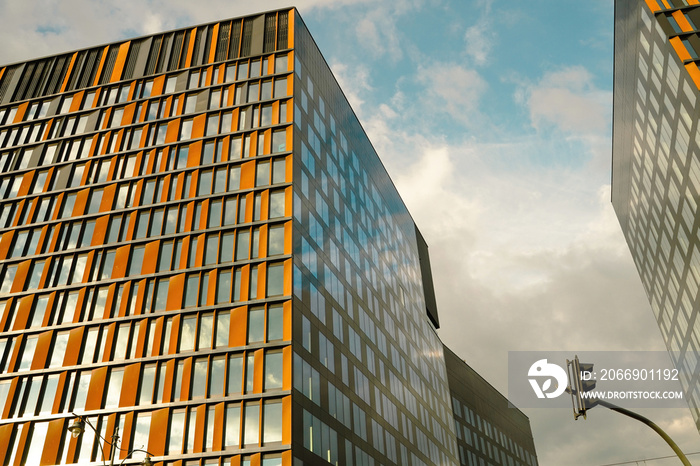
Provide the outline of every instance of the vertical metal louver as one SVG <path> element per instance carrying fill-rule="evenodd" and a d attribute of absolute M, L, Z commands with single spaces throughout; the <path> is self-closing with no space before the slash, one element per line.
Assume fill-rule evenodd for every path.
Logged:
<path fill-rule="evenodd" d="M 190 38 L 190 32 L 188 31 L 184 31 L 184 33 L 182 49 L 180 56 L 179 65 L 180 67 L 184 67 L 186 63 L 187 56 L 189 48 Z"/>
<path fill-rule="evenodd" d="M 5 94 L 16 71 L 18 67 L 17 65 L 12 67 L 7 67 L 3 76 L 0 82 L 0 102 L 2 102 Z"/>
<path fill-rule="evenodd" d="M 215 61 L 221 61 L 226 59 L 229 45 L 229 34 L 231 27 L 231 22 L 220 23 L 217 45 L 216 53 L 215 57 Z"/>
<path fill-rule="evenodd" d="M 156 36 L 152 42 L 147 63 L 145 74 L 148 75 L 154 74 L 162 41 L 163 37 L 161 36 Z"/>
<path fill-rule="evenodd" d="M 168 72 L 177 69 L 179 64 L 182 48 L 184 36 L 184 31 L 180 31 L 175 34 L 171 52 L 170 53 L 168 68 Z"/>
<path fill-rule="evenodd" d="M 206 29 L 207 29 L 206 40 L 204 48 L 204 54 L 202 58 L 202 64 L 204 64 L 208 63 L 209 59 L 209 55 L 211 48 L 212 39 L 213 31 L 213 26 L 207 26 Z"/>
<path fill-rule="evenodd" d="M 53 60 L 52 58 L 42 60 L 38 61 L 30 84 L 27 88 L 26 93 L 24 99 L 32 98 L 37 96 L 43 87 L 49 69 L 51 65 Z"/>
<path fill-rule="evenodd" d="M 105 84 L 109 82 L 115 65 L 118 54 L 119 49 L 119 45 L 111 45 L 108 50 L 106 61 L 104 65 L 100 79 L 100 84 Z"/>
<path fill-rule="evenodd" d="M 168 34 L 163 37 L 162 42 L 155 72 L 157 73 L 161 73 L 165 71 L 164 66 L 166 58 L 169 54 L 173 34 Z"/>
<path fill-rule="evenodd" d="M 36 62 L 31 62 L 26 65 L 17 87 L 13 96 L 13 100 L 23 100 L 28 85 L 31 80 L 36 66 Z"/>
<path fill-rule="evenodd" d="M 64 55 L 57 58 L 55 62 L 51 73 L 46 84 L 43 94 L 48 95 L 58 93 L 65 78 L 70 61 L 70 55 Z"/>
<path fill-rule="evenodd" d="M 201 27 L 197 29 L 195 36 L 195 41 L 193 47 L 193 53 L 191 62 L 192 66 L 200 64 L 199 59 L 199 51 L 203 30 Z"/>
<path fill-rule="evenodd" d="M 241 32 L 242 20 L 234 20 L 232 24 L 232 28 L 230 36 L 228 55 L 228 59 L 234 59 L 238 57 L 239 53 L 239 47 L 241 36 Z"/>
<path fill-rule="evenodd" d="M 75 70 L 81 72 L 80 79 L 78 80 L 77 89 L 91 86 L 94 83 L 96 74 L 99 67 L 100 60 L 102 55 L 102 49 L 93 49 L 88 52 L 81 70 Z"/>
<path fill-rule="evenodd" d="M 288 12 L 280 12 L 278 18 L 277 43 L 277 50 L 282 50 L 288 48 Z"/>
<path fill-rule="evenodd" d="M 127 58 L 127 59 L 123 76 L 123 79 L 129 79 L 133 77 L 134 71 L 139 54 L 141 46 L 143 40 L 138 41 L 132 41 Z"/>
<path fill-rule="evenodd" d="M 249 56 L 251 52 L 252 37 L 253 29 L 253 23 L 252 19 L 247 19 L 243 22 L 242 33 L 242 37 L 240 55 L 238 56 L 242 57 Z"/>
<path fill-rule="evenodd" d="M 269 53 L 275 51 L 276 39 L 276 13 L 265 14 L 264 44 L 263 42 L 263 53 Z"/>

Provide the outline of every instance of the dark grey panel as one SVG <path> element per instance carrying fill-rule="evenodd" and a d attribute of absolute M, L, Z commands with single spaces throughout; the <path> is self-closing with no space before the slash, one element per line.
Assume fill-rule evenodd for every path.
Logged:
<path fill-rule="evenodd" d="M 419 258 L 426 310 L 428 316 L 435 328 L 439 328 L 439 322 L 437 306 L 432 275 L 429 255 L 428 250 L 428 246 L 418 228 L 415 227 L 416 238 Z"/>
<path fill-rule="evenodd" d="M 153 39 L 151 36 L 142 42 L 139 51 L 138 58 L 137 58 L 133 73 L 133 78 L 139 78 L 145 76 L 146 67 L 148 60 L 149 53 L 152 45 Z"/>
<path fill-rule="evenodd" d="M 23 74 L 26 66 L 26 64 L 22 64 L 16 68 L 7 88 L 6 89 L 1 103 L 5 104 L 9 103 L 13 101 L 13 96 Z"/>
<path fill-rule="evenodd" d="M 253 28 L 250 53 L 252 55 L 259 55 L 263 53 L 264 35 L 265 22 L 264 21 L 264 15 L 256 17 L 253 21 Z"/>

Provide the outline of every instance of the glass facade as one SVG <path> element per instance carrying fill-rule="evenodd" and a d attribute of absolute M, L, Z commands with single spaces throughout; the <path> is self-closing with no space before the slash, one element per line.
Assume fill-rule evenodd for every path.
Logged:
<path fill-rule="evenodd" d="M 114 453 L 118 463 L 137 464 L 148 454 L 162 466 L 460 465 L 450 391 L 425 243 L 296 10 L 284 9 L 0 67 L 0 465 L 101 464 Z M 88 430 L 73 438 L 68 429 L 79 416 Z M 120 451 L 109 445 L 115 431 L 120 437 Z"/>
<path fill-rule="evenodd" d="M 648 0 L 644 2 L 617 0 L 615 4 L 615 67 L 612 201 L 665 343 L 680 374 L 680 379 L 697 425 L 700 430 L 700 385 L 699 381 L 700 321 L 698 317 L 700 276 L 700 251 L 698 201 L 700 194 L 700 129 L 698 124 L 700 77 L 698 54 L 700 38 L 696 24 L 700 24 L 699 2 L 682 0 Z"/>
<path fill-rule="evenodd" d="M 453 352 L 445 346 L 444 351 L 448 375 L 459 455 L 460 465 L 477 466 L 488 464 L 494 464 L 514 466 L 534 466 L 538 464 L 532 435 L 528 418 Z"/>

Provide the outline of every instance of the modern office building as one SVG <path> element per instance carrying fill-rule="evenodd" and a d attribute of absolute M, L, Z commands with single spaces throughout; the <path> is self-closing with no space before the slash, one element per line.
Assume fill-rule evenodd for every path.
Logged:
<path fill-rule="evenodd" d="M 461 465 L 497 464 L 502 465 L 537 465 L 537 460 L 534 442 L 528 417 L 509 403 L 508 399 L 501 394 L 460 358 L 444 345 L 444 354 L 455 419 L 455 428 Z"/>
<path fill-rule="evenodd" d="M 697 425 L 700 430 L 700 390 L 698 360 L 700 345 L 699 289 L 700 285 L 700 248 L 698 204 L 700 200 L 700 128 L 698 124 L 700 92 L 700 39 L 696 25 L 700 25 L 699 0 L 615 0 L 615 40 L 612 193 L 612 202 L 666 345 L 680 373 L 680 379 Z"/>
<path fill-rule="evenodd" d="M 100 464 L 115 452 L 116 463 L 138 464 L 148 452 L 154 463 L 171 466 L 436 465 L 460 464 L 443 346 L 436 334 L 438 321 L 427 247 L 357 119 L 295 9 L 285 9 L 155 35 L 0 67 L 0 465 Z M 514 455 L 512 464 L 537 464 L 532 456 Z M 115 428 L 121 438 L 121 451 L 109 446 Z"/>

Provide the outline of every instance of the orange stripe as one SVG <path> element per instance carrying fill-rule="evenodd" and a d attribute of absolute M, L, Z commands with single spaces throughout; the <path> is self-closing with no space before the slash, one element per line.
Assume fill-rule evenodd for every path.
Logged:
<path fill-rule="evenodd" d="M 696 85 L 697 88 L 700 89 L 700 70 L 695 62 L 693 62 L 685 65 L 685 67 L 688 72 Z"/>
<path fill-rule="evenodd" d="M 684 45 L 679 37 L 674 37 L 668 40 L 675 50 L 679 57 L 682 61 L 688 60 L 692 58 Z"/>
<path fill-rule="evenodd" d="M 674 12 L 673 11 L 672 15 L 680 27 L 683 32 L 689 32 L 694 30 L 683 13 L 682 11 L 678 10 Z"/>
<path fill-rule="evenodd" d="M 220 22 L 214 25 L 212 32 L 212 40 L 210 46 L 208 63 L 214 62 L 218 39 L 218 34 Z"/>
<path fill-rule="evenodd" d="M 61 93 L 65 92 L 67 86 L 69 82 L 73 67 L 77 58 L 77 53 L 78 52 L 74 53 L 72 58 L 70 64 L 60 91 Z"/>
<path fill-rule="evenodd" d="M 110 78 L 110 82 L 113 82 L 121 80 L 123 70 L 129 50 L 131 41 L 129 41 L 120 45 L 119 50 L 112 74 Z"/>
<path fill-rule="evenodd" d="M 109 46 L 106 46 L 103 51 L 101 59 L 95 78 L 93 85 L 98 85 L 100 80 L 100 77 L 108 54 Z"/>
<path fill-rule="evenodd" d="M 646 3 L 648 7 L 651 11 L 652 13 L 656 13 L 656 12 L 661 10 L 661 8 L 657 2 L 655 1 L 657 0 L 645 0 Z"/>

